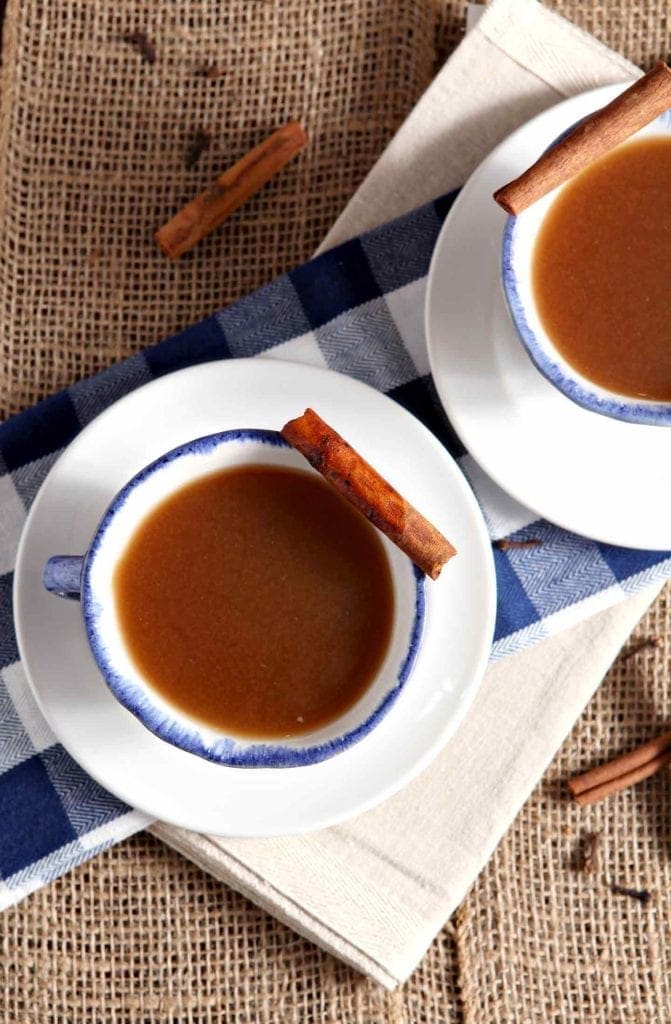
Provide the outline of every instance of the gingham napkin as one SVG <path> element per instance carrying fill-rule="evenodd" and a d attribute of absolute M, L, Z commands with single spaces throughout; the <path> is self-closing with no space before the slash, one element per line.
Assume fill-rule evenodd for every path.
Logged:
<path fill-rule="evenodd" d="M 544 542 L 539 548 L 495 550 L 498 596 L 493 658 L 521 649 L 671 574 L 671 557 L 663 553 L 634 551 L 594 542 L 551 525 L 505 497 L 477 468 L 452 430 L 438 402 L 430 377 L 421 323 L 426 274 L 439 229 L 454 196 L 449 195 L 326 252 L 232 306 L 137 356 L 47 400 L 0 426 L 4 574 L 2 578 L 2 774 L 0 778 L 0 870 L 4 881 L 3 902 L 10 902 L 38 881 L 45 881 L 145 823 L 90 781 L 49 734 L 24 686 L 11 619 L 12 567 L 19 531 L 32 498 L 59 453 L 89 421 L 125 393 L 158 376 L 207 360 L 268 355 L 330 367 L 378 388 L 422 419 L 457 459 L 474 484 L 493 538 L 511 535 L 518 540 L 532 536 Z"/>
<path fill-rule="evenodd" d="M 7 905 L 147 823 L 146 817 L 130 810 L 91 781 L 55 741 L 29 693 L 18 657 L 11 610 L 12 573 L 19 534 L 31 500 L 60 452 L 94 416 L 127 392 L 156 377 L 194 363 L 239 356 L 276 357 L 324 365 L 364 381 L 381 390 L 420 417 L 456 457 L 474 486 L 492 535 L 542 538 L 541 548 L 495 551 L 499 595 L 493 658 L 521 650 L 628 596 L 660 583 L 671 573 L 671 557 L 658 552 L 636 552 L 588 541 L 537 518 L 510 499 L 485 477 L 461 446 L 440 408 L 429 376 L 422 324 L 425 279 L 432 248 L 453 196 L 447 195 L 329 250 L 234 305 L 137 356 L 40 404 L 0 426 L 0 660 L 0 906 Z M 298 875 L 301 856 L 319 857 L 319 837 L 296 840 L 222 844 L 219 851 L 239 863 L 237 874 L 221 863 L 221 874 L 319 941 L 389 985 L 403 976 L 423 951 L 435 922 L 421 913 L 422 900 L 416 900 L 417 922 L 407 913 L 415 898 L 410 867 L 398 862 L 396 888 L 382 893 L 391 911 L 399 903 L 398 923 L 408 934 L 384 936 L 390 920 L 383 922 L 376 949 L 359 948 L 330 921 L 326 884 L 320 927 L 309 927 L 299 897 L 291 910 L 272 898 L 267 858 L 289 854 Z M 217 856 L 197 837 L 162 826 L 159 834 L 217 873 Z M 353 863 L 363 850 L 362 834 L 330 828 L 321 850 L 332 858 L 334 842 Z M 353 901 L 364 918 L 371 893 L 357 892 L 355 869 L 339 898 Z M 513 0 L 497 0 L 488 15 L 512 16 Z M 451 893 L 435 903 L 439 914 L 449 913 Z M 385 807 L 403 808 L 398 797 Z M 377 843 L 384 844 L 384 830 L 378 831 Z M 384 849 L 372 851 L 383 863 Z M 530 0 L 515 0 L 532 10 Z M 384 958 L 385 938 L 391 952 Z M 375 811 L 363 818 L 375 821 Z"/>

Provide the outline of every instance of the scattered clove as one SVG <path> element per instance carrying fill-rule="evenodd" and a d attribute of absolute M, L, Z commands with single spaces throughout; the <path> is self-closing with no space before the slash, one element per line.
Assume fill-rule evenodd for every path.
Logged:
<path fill-rule="evenodd" d="M 502 538 L 493 542 L 493 546 L 501 551 L 509 550 L 531 548 L 541 546 L 544 542 L 540 539 L 534 538 L 522 539 L 518 540 L 507 538 Z"/>
<path fill-rule="evenodd" d="M 369 122 L 354 116 L 352 116 L 347 119 L 346 125 L 350 130 L 360 132 L 366 132 L 369 128 Z"/>
<path fill-rule="evenodd" d="M 627 896 L 640 902 L 641 904 L 646 905 L 652 900 L 652 894 L 648 889 L 640 890 L 620 885 L 614 882 L 611 886 L 611 890 L 614 894 Z"/>
<path fill-rule="evenodd" d="M 649 649 L 654 649 L 659 648 L 662 644 L 662 638 L 657 635 L 652 637 L 647 637 L 634 644 L 621 655 L 621 661 L 626 661 L 643 651 Z"/>
<path fill-rule="evenodd" d="M 184 161 L 186 169 L 192 169 L 196 164 L 202 155 L 210 146 L 212 141 L 212 137 L 210 133 L 203 129 L 199 129 L 194 135 L 185 155 Z"/>
<path fill-rule="evenodd" d="M 582 873 L 589 874 L 595 873 L 599 865 L 600 853 L 600 848 L 603 835 L 604 834 L 600 831 L 586 833 L 583 838 L 580 849 L 579 869 Z"/>
<path fill-rule="evenodd" d="M 156 51 L 152 42 L 145 32 L 141 31 L 136 31 L 131 33 L 126 33 L 122 38 L 122 40 L 137 51 L 145 62 L 151 64 L 155 63 L 157 59 Z"/>
<path fill-rule="evenodd" d="M 218 65 L 205 65 L 199 69 L 198 73 L 199 77 L 203 77 L 212 80 L 223 77 L 226 73 L 226 68 Z"/>

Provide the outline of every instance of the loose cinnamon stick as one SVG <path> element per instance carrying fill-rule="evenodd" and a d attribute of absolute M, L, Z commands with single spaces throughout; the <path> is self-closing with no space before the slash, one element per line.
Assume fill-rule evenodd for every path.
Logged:
<path fill-rule="evenodd" d="M 625 755 L 573 778 L 568 781 L 569 790 L 580 805 L 589 805 L 607 797 L 651 776 L 666 765 L 671 764 L 671 731 L 668 731 Z"/>
<path fill-rule="evenodd" d="M 311 465 L 411 559 L 417 566 L 435 581 L 443 566 L 456 552 L 448 540 L 411 505 L 366 461 L 334 430 L 309 407 L 302 416 L 288 422 L 282 429 L 281 434 L 289 444 L 303 454 Z"/>
<path fill-rule="evenodd" d="M 671 69 L 662 61 L 609 104 L 595 112 L 575 127 L 567 136 L 546 152 L 524 173 L 494 193 L 494 199 L 510 214 L 518 214 L 617 145 L 671 107 Z"/>
<path fill-rule="evenodd" d="M 216 228 L 233 212 L 265 184 L 282 168 L 304 148 L 308 138 L 299 122 L 290 122 L 275 132 L 220 176 L 204 191 L 182 209 L 155 234 L 155 241 L 170 258 L 175 259 L 191 249 L 204 237 Z"/>

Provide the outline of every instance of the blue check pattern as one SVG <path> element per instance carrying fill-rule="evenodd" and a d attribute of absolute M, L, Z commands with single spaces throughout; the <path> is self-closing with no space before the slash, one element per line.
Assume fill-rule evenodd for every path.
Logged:
<path fill-rule="evenodd" d="M 499 657 L 567 627 L 625 596 L 671 575 L 671 553 L 633 551 L 600 544 L 572 534 L 538 518 L 512 500 L 488 480 L 466 452 L 444 414 L 429 376 L 422 322 L 423 297 L 431 254 L 440 228 L 454 198 L 451 194 L 315 258 L 232 306 L 205 319 L 168 340 L 54 396 L 0 426 L 0 862 L 0 907 L 5 906 L 146 824 L 146 819 L 95 785 L 54 739 L 32 698 L 19 661 L 12 614 L 12 581 L 17 542 L 26 513 L 55 459 L 86 424 L 121 396 L 157 377 L 194 364 L 218 359 L 275 354 L 328 366 L 378 388 L 419 417 L 461 464 L 479 499 L 493 539 L 504 536 L 542 539 L 542 546 L 494 551 L 498 584 L 498 606 L 493 657 Z"/>

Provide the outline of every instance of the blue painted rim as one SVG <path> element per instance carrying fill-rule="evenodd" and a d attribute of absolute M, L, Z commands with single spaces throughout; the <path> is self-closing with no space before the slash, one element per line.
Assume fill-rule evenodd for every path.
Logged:
<path fill-rule="evenodd" d="M 511 318 L 524 347 L 535 366 L 547 380 L 568 398 L 585 409 L 619 420 L 633 423 L 660 426 L 671 426 L 671 403 L 648 401 L 631 398 L 614 393 L 602 394 L 595 390 L 580 375 L 572 376 L 567 367 L 562 366 L 548 349 L 552 344 L 551 339 L 545 342 L 539 338 L 528 323 L 525 306 L 519 294 L 516 268 L 516 251 L 518 217 L 509 215 L 503 235 L 501 271 L 504 294 Z M 654 123 L 668 131 L 671 126 L 671 110 L 662 115 Z M 552 146 L 573 129 L 573 125 L 559 136 Z"/>
<path fill-rule="evenodd" d="M 277 431 L 239 428 L 201 437 L 168 452 L 137 473 L 115 497 L 102 518 L 84 561 L 81 588 L 82 615 L 88 640 L 96 661 L 109 688 L 120 703 L 158 737 L 185 751 L 222 765 L 244 768 L 266 767 L 277 768 L 306 766 L 320 762 L 346 749 L 362 739 L 381 721 L 395 703 L 410 675 L 417 656 L 425 620 L 426 602 L 424 574 L 408 561 L 413 573 L 415 585 L 415 614 L 407 650 L 402 660 L 394 684 L 366 720 L 348 732 L 329 741 L 309 747 L 295 747 L 222 736 L 210 741 L 205 740 L 198 728 L 165 714 L 151 699 L 150 684 L 143 685 L 119 673 L 97 627 L 101 609 L 92 592 L 91 571 L 109 524 L 135 488 L 174 460 L 196 454 L 205 454 L 225 443 L 233 441 L 251 441 L 277 447 L 290 447 Z"/>

